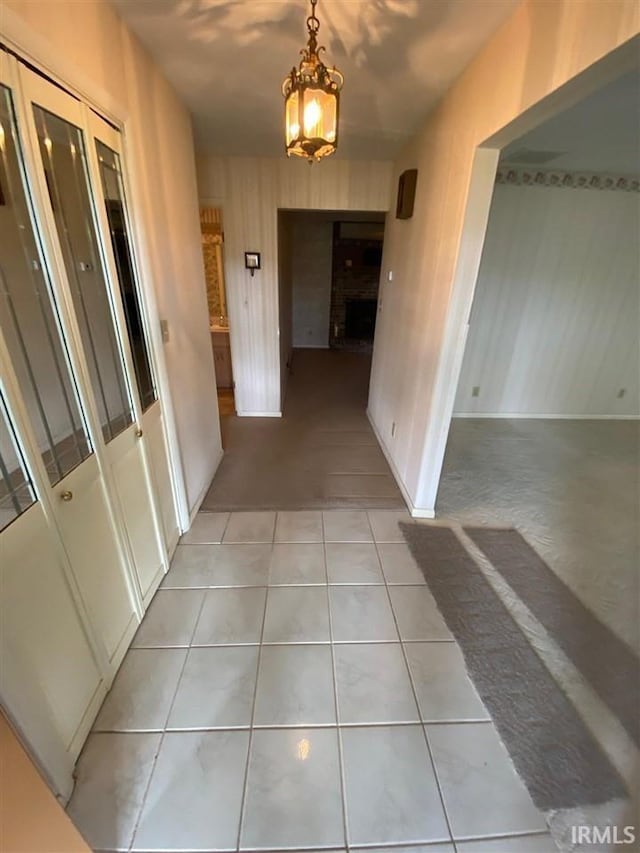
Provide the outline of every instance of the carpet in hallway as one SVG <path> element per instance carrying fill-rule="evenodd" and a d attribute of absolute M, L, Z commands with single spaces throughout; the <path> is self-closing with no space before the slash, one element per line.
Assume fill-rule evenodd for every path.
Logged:
<path fill-rule="evenodd" d="M 371 358 L 368 354 L 327 350 L 300 350 L 294 352 L 282 418 L 223 417 L 222 422 L 224 457 L 202 505 L 203 510 L 358 508 L 405 508 L 403 499 L 367 418 L 366 411 Z"/>
<path fill-rule="evenodd" d="M 626 796 L 625 785 L 565 694 L 556 682 L 478 566 L 450 528 L 402 523 L 403 533 L 411 551 L 423 574 L 449 629 L 461 647 L 469 673 L 502 738 L 515 766 L 537 806 L 544 811 L 603 803 Z"/>

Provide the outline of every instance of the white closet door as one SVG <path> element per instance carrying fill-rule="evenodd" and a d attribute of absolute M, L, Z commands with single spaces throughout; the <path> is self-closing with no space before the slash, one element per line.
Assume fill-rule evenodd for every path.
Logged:
<path fill-rule="evenodd" d="M 25 738 L 36 760 L 47 776 L 55 792 L 64 797 L 69 796 L 73 784 L 72 775 L 74 763 L 106 691 L 99 658 L 90 638 L 79 594 L 74 595 L 74 580 L 65 561 L 61 543 L 48 523 L 43 505 L 37 498 L 2 397 L 0 396 L 0 626 L 0 701 Z"/>
<path fill-rule="evenodd" d="M 35 165 L 46 181 L 49 219 L 54 223 L 54 241 L 63 267 L 74 318 L 76 345 L 81 352 L 91 390 L 98 452 L 105 464 L 103 474 L 111 490 L 118 519 L 126 535 L 126 545 L 139 599 L 146 605 L 167 568 L 160 525 L 157 519 L 152 482 L 147 468 L 143 446 L 142 406 L 138 389 L 141 375 L 146 367 L 143 388 L 156 399 L 145 343 L 134 361 L 127 331 L 127 316 L 123 305 L 111 241 L 108 237 L 105 207 L 96 167 L 95 143 L 88 125 L 88 110 L 72 97 L 26 69 L 21 68 L 21 78 L 27 102 L 28 120 L 40 151 Z M 81 531 L 68 529 L 68 535 L 78 537 Z"/>
<path fill-rule="evenodd" d="M 0 699 L 58 794 L 66 798 L 72 788 L 72 767 L 116 671 L 166 567 L 179 533 L 163 421 L 147 334 L 148 327 L 131 243 L 123 174 L 120 134 L 68 93 L 0 51 L 0 625 Z"/>
<path fill-rule="evenodd" d="M 148 330 L 143 309 L 142 296 L 132 244 L 121 156 L 122 135 L 97 114 L 87 111 L 87 124 L 92 140 L 90 163 L 98 200 L 98 218 L 102 234 L 108 235 L 105 245 L 105 257 L 115 296 L 130 374 L 134 379 L 134 402 L 138 427 L 136 431 L 137 443 L 127 454 L 128 461 L 124 463 L 124 455 L 114 453 L 114 468 L 122 502 L 137 505 L 146 500 L 155 512 L 144 517 L 138 514 L 136 527 L 130 536 L 144 601 L 154 592 L 166 562 L 157 558 L 154 543 L 158 544 L 163 556 L 170 553 L 178 538 L 177 520 L 164 435 L 162 413 L 150 351 Z"/>
<path fill-rule="evenodd" d="M 68 236 L 88 231 L 90 213 L 78 203 L 72 206 L 74 188 L 82 183 L 82 132 L 47 113 L 47 129 L 38 140 L 33 131 L 33 116 L 25 103 L 3 86 L 2 116 L 9 132 L 5 131 L 1 178 L 7 198 L 0 220 L 3 248 L 0 256 L 5 296 L 0 308 L 0 321 L 10 372 L 14 372 L 26 424 L 22 432 L 37 456 L 28 462 L 45 470 L 42 487 L 53 506 L 53 517 L 61 533 L 74 575 L 105 657 L 114 671 L 119 663 L 139 620 L 138 600 L 119 532 L 98 450 L 103 439 L 96 421 L 82 354 L 74 338 L 75 320 L 67 300 L 68 284 L 61 265 L 56 264 L 54 239 L 46 221 L 46 197 L 60 185 L 60 195 L 56 195 L 56 216 L 63 217 Z M 122 366 L 111 346 L 107 331 L 103 327 L 96 345 L 103 350 L 100 378 L 115 423 L 131 422 L 133 417 Z M 96 276 L 88 270 L 80 284 L 89 320 L 102 325 Z M 39 142 L 52 167 L 45 170 L 34 147 Z M 77 282 L 85 274 L 78 265 Z M 92 266 L 85 255 L 84 266 Z"/>
<path fill-rule="evenodd" d="M 0 181 L 5 202 L 0 208 L 1 253 L 0 264 L 3 298 L 0 304 L 0 324 L 7 357 L 7 372 L 14 374 L 29 440 L 36 458 L 31 461 L 43 472 L 42 485 L 54 507 L 55 520 L 63 532 L 66 551 L 106 658 L 117 664 L 138 619 L 124 555 L 111 510 L 107 489 L 95 449 L 97 443 L 88 423 L 86 401 L 82 400 L 78 380 L 81 365 L 72 358 L 73 347 L 68 346 L 69 317 L 65 317 L 60 281 L 55 282 L 56 269 L 48 270 L 39 236 L 44 230 L 36 231 L 23 155 L 29 153 L 18 133 L 19 127 L 14 109 L 17 100 L 6 85 L 0 89 L 0 112 L 3 134 Z M 47 147 L 53 151 L 60 143 L 48 137 Z"/>

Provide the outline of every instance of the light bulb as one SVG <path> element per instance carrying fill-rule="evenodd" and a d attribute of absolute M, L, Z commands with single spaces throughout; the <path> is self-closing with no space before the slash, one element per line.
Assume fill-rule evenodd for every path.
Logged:
<path fill-rule="evenodd" d="M 300 127 L 298 123 L 295 123 L 291 124 L 289 129 L 290 135 L 291 138 L 294 139 L 298 137 L 300 131 Z"/>
<path fill-rule="evenodd" d="M 322 112 L 318 100 L 314 99 L 306 105 L 304 112 L 304 124 L 305 134 L 309 135 L 319 122 L 322 116 Z"/>
<path fill-rule="evenodd" d="M 0 150 L 3 154 L 5 150 L 5 133 L 4 128 L 1 122 L 0 123 Z"/>

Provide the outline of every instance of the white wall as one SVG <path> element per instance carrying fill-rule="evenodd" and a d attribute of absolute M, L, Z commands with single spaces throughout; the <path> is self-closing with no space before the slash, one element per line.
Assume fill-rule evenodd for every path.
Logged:
<path fill-rule="evenodd" d="M 634 0 L 612 0 L 608 2 L 564 0 L 524 0 L 453 86 L 394 165 L 394 185 L 404 169 L 419 168 L 414 218 L 403 221 L 388 217 L 382 271 L 394 270 L 394 282 L 383 284 L 382 309 L 378 317 L 369 405 L 371 418 L 414 512 L 426 515 L 434 514 L 436 494 L 465 337 L 465 329 L 482 248 L 495 169 L 495 156 L 477 147 L 501 132 L 491 143 L 499 149 L 563 103 L 561 95 L 542 100 L 639 32 L 639 9 Z M 575 85 L 565 97 L 577 95 Z M 467 198 L 474 198 L 467 215 Z M 474 157 L 478 167 L 472 178 Z"/>
<path fill-rule="evenodd" d="M 312 214 L 307 215 L 297 214 L 292 218 L 292 274 L 293 308 L 292 329 L 293 347 L 329 348 L 329 325 L 331 301 L 333 222 L 319 219 Z"/>
<path fill-rule="evenodd" d="M 640 306 L 638 235 L 640 231 L 640 196 L 634 192 L 523 185 L 497 184 L 494 194 L 454 413 L 583 416 L 630 416 L 639 414 Z M 473 386 L 479 386 L 479 396 L 472 396 Z M 618 398 L 619 389 L 627 389 L 624 397 Z"/>
<path fill-rule="evenodd" d="M 204 154 L 198 157 L 198 184 L 201 200 L 222 206 L 225 225 L 225 263 L 237 410 L 239 414 L 260 415 L 277 415 L 281 410 L 281 384 L 278 304 L 277 209 L 352 211 L 387 211 L 390 202 L 392 165 L 386 162 L 368 161 L 329 160 L 311 167 L 304 161 L 292 159 L 221 158 Z M 262 252 L 262 269 L 252 278 L 244 268 L 244 252 L 250 250 Z"/>
<path fill-rule="evenodd" d="M 144 250 L 144 287 L 152 287 L 160 316 L 169 320 L 171 338 L 164 348 L 164 364 L 174 421 L 167 426 L 177 432 L 189 510 L 195 506 L 212 477 L 221 456 L 221 445 L 200 236 L 192 134 L 189 114 L 152 60 L 106 0 L 90 0 L 80 3 L 69 0 L 3 0 L 0 26 L 11 42 L 51 73 L 68 83 L 125 125 L 126 158 L 134 193 L 132 208 L 137 234 Z"/>

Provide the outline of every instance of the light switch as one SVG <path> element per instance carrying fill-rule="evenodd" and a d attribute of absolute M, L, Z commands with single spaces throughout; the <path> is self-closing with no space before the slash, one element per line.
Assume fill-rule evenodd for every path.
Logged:
<path fill-rule="evenodd" d="M 393 272 L 392 270 L 388 270 L 387 275 L 387 280 L 388 282 L 392 282 L 393 280 Z"/>

